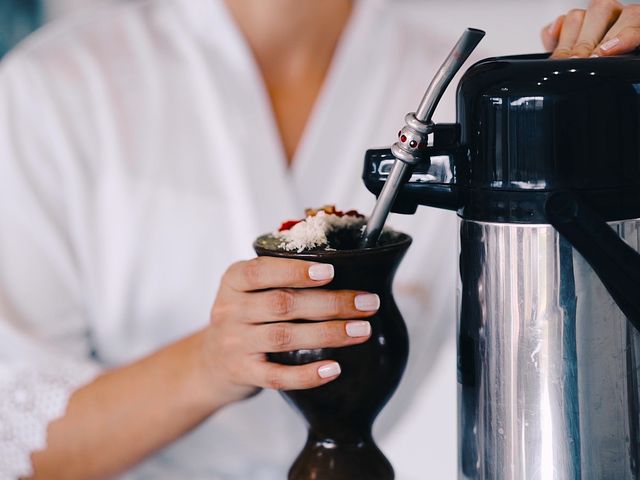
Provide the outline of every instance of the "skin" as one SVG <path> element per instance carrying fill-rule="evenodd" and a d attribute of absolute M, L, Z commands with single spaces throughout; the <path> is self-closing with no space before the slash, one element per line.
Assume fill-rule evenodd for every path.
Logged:
<path fill-rule="evenodd" d="M 634 4 L 624 5 L 616 0 L 592 0 L 587 9 L 573 9 L 557 18 L 554 22 L 546 26 L 541 33 L 542 42 L 547 50 L 552 52 L 552 58 L 582 58 L 618 55 L 634 51 L 640 44 L 640 5 Z"/>
<path fill-rule="evenodd" d="M 366 318 L 375 312 L 376 304 L 368 311 L 357 310 L 355 298 L 367 292 L 322 290 L 332 279 L 314 280 L 310 274 L 311 263 L 287 259 L 259 258 L 234 264 L 225 273 L 213 305 L 208 326 L 188 337 L 175 342 L 136 362 L 108 371 L 72 394 L 65 416 L 49 424 L 46 449 L 32 454 L 35 479 L 92 479 L 107 478 L 124 471 L 193 428 L 225 406 L 256 394 L 261 388 L 284 389 L 312 388 L 334 380 L 339 372 L 322 379 L 319 368 L 337 365 L 333 361 L 318 362 L 302 366 L 283 366 L 266 362 L 266 353 L 304 348 L 341 347 L 357 344 L 369 340 Z M 351 11 L 349 0 L 324 0 L 320 2 L 301 2 L 297 0 L 226 0 L 230 9 L 253 52 L 268 91 L 286 155 L 290 164 L 325 77 L 337 44 Z M 623 7 L 615 1 L 597 0 L 586 10 L 572 10 L 544 29 L 542 35 L 544 44 L 557 58 L 615 55 L 633 50 L 640 42 L 640 6 Z M 348 336 L 347 324 L 361 326 L 362 336 Z M 620 43 L 607 50 L 603 50 L 603 42 L 619 37 Z M 291 324 L 286 321 L 300 318 L 318 321 L 310 324 Z"/>
<path fill-rule="evenodd" d="M 281 137 L 283 149 L 289 165 L 293 162 L 294 154 L 307 121 L 331 63 L 335 49 L 352 10 L 352 0 L 324 0 L 320 2 L 297 2 L 289 0 L 227 0 L 226 3 L 249 44 L 263 77 Z"/>

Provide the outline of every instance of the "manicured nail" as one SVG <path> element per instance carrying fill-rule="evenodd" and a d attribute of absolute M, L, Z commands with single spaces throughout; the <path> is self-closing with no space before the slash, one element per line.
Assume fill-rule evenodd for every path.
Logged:
<path fill-rule="evenodd" d="M 590 58 L 597 58 L 600 56 L 596 54 L 592 54 L 591 56 L 590 54 Z"/>
<path fill-rule="evenodd" d="M 348 336 L 353 337 L 366 337 L 370 335 L 371 331 L 371 326 L 369 322 L 365 321 L 352 321 L 346 323 L 346 332 Z"/>
<path fill-rule="evenodd" d="M 573 59 L 581 58 L 579 56 L 575 55 L 572 56 L 568 58 Z"/>
<path fill-rule="evenodd" d="M 548 33 L 549 35 L 553 35 L 556 27 L 558 23 L 559 19 L 558 17 L 553 23 L 552 22 L 548 28 Z"/>
<path fill-rule="evenodd" d="M 376 294 L 360 294 L 355 297 L 355 306 L 357 310 L 362 311 L 375 311 L 379 309 L 380 305 L 380 297 Z"/>
<path fill-rule="evenodd" d="M 600 49 L 603 51 L 607 51 L 609 50 L 620 43 L 620 39 L 616 37 L 615 37 L 600 45 Z"/>
<path fill-rule="evenodd" d="M 310 278 L 317 281 L 330 279 L 334 277 L 334 269 L 333 265 L 329 264 L 315 264 L 310 266 L 308 272 Z"/>
<path fill-rule="evenodd" d="M 341 373 L 341 369 L 338 363 L 334 362 L 334 363 L 324 365 L 318 368 L 318 375 L 322 378 L 328 378 L 336 376 Z"/>

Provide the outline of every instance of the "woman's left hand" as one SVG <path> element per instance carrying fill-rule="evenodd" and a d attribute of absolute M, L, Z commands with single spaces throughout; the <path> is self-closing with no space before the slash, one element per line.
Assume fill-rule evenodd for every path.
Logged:
<path fill-rule="evenodd" d="M 592 0 L 587 10 L 574 9 L 559 17 L 551 24 L 545 27 L 541 33 L 543 44 L 548 51 L 552 51 L 551 58 L 580 58 L 617 55 L 631 52 L 640 46 L 640 4 L 623 5 L 618 0 Z"/>

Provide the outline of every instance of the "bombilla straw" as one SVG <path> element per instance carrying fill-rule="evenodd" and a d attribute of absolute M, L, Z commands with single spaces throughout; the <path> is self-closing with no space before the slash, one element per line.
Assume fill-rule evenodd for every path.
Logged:
<path fill-rule="evenodd" d="M 405 128 L 416 136 L 423 138 L 426 144 L 428 134 L 432 131 L 431 118 L 439 101 L 447 87 L 455 75 L 485 35 L 484 31 L 472 28 L 468 28 L 463 34 L 445 60 L 430 83 L 415 113 L 408 114 L 406 118 L 408 124 Z M 363 233 L 360 248 L 368 248 L 376 245 L 391 208 L 403 183 L 408 179 L 404 178 L 410 173 L 412 166 L 422 160 L 422 156 L 417 152 L 407 149 L 406 145 L 396 142 L 392 148 L 392 152 L 396 159 L 389 175 L 386 180 Z"/>
<path fill-rule="evenodd" d="M 421 122 L 426 123 L 430 122 L 434 112 L 445 90 L 455 75 L 460 69 L 485 35 L 484 31 L 472 28 L 468 28 L 460 38 L 432 80 L 425 93 L 416 111 L 415 116 Z"/>

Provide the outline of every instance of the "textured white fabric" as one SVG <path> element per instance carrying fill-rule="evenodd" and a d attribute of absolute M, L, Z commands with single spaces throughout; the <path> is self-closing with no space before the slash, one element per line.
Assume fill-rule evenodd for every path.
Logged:
<path fill-rule="evenodd" d="M 158 0 L 118 4 L 44 30 L 0 63 L 0 384 L 2 392 L 0 412 L 9 424 L 31 429 L 0 443 L 0 474 L 8 479 L 27 466 L 29 451 L 42 447 L 48 422 L 63 412 L 67 397 L 101 368 L 126 364 L 205 325 L 220 276 L 231 262 L 253 256 L 252 241 L 258 235 L 276 227 L 282 219 L 299 217 L 304 207 L 335 203 L 341 208 L 371 211 L 374 199 L 360 183 L 363 152 L 373 146 L 390 144 L 404 114 L 412 109 L 451 42 L 428 33 L 427 17 L 405 16 L 389 2 L 370 0 L 359 2 L 338 49 L 328 77 L 297 152 L 293 167 L 288 169 L 261 78 L 246 44 L 221 3 L 215 0 Z M 224 410 L 127 474 L 124 478 L 264 480 L 281 479 L 305 440 L 304 423 L 276 393 L 267 392 Z M 407 322 L 413 343 L 406 377 L 377 427 L 382 436 L 404 415 L 411 415 L 417 389 L 430 381 L 429 370 L 454 321 L 456 219 L 454 214 L 425 208 L 413 217 L 393 217 L 390 224 L 415 236 L 415 241 L 397 275 L 396 298 Z M 24 423 L 14 397 L 28 404 L 48 405 Z M 437 414 L 455 428 L 455 404 L 446 399 L 438 405 Z M 453 92 L 448 92 L 440 121 L 453 121 Z M 446 448 L 436 454 L 439 462 L 455 463 L 455 450 Z M 48 380 L 50 371 L 60 372 L 54 387 Z M 24 396 L 13 386 L 23 381 Z M 425 426 L 424 435 L 439 435 Z M 430 475 L 421 467 L 418 478 Z"/>
<path fill-rule="evenodd" d="M 63 415 L 70 395 L 76 388 L 94 377 L 98 370 L 93 366 L 57 359 L 53 362 L 45 363 L 29 363 L 21 365 L 0 365 L 0 453 L 0 480 L 12 480 L 30 475 L 32 471 L 29 456 L 31 452 L 43 449 L 46 444 L 46 428 L 49 423 Z"/>

